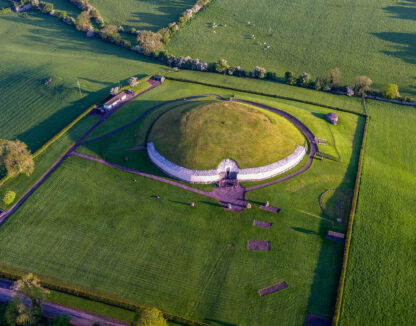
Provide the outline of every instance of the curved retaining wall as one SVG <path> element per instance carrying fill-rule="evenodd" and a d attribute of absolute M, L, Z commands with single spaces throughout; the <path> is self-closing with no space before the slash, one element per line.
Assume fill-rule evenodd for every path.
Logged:
<path fill-rule="evenodd" d="M 168 160 L 164 157 L 156 150 L 153 142 L 149 142 L 147 145 L 147 151 L 151 160 L 156 166 L 167 174 L 177 179 L 188 182 L 206 184 L 219 182 L 220 178 L 220 172 L 226 172 L 219 170 L 222 165 L 223 161 L 217 170 L 192 170 L 178 165 Z M 237 174 L 237 179 L 240 181 L 258 181 L 265 180 L 283 173 L 291 169 L 301 162 L 306 153 L 306 148 L 302 146 L 298 146 L 294 152 L 285 158 L 277 162 L 261 167 L 234 170 Z"/>

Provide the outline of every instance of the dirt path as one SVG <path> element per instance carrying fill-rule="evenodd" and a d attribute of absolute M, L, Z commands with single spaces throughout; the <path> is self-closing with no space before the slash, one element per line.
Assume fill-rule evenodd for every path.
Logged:
<path fill-rule="evenodd" d="M 125 326 L 130 325 L 129 323 L 112 319 L 97 315 L 88 313 L 84 311 L 79 310 L 63 306 L 53 303 L 45 301 L 43 305 L 43 309 L 45 316 L 51 318 L 62 315 L 67 315 L 71 320 L 71 324 L 79 326 L 90 326 L 95 323 L 99 323 L 100 326 Z M 12 292 L 9 288 L 5 287 L 0 287 L 0 302 L 5 303 L 9 302 L 12 298 Z M 2 284 L 7 282 L 2 282 Z"/>

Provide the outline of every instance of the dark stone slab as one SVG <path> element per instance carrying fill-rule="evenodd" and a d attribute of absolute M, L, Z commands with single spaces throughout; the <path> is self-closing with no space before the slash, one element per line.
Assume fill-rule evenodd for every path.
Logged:
<path fill-rule="evenodd" d="M 259 220 L 254 220 L 253 225 L 258 227 L 270 229 L 272 227 L 272 223 L 267 222 Z"/>
<path fill-rule="evenodd" d="M 260 250 L 267 251 L 271 249 L 270 242 L 271 241 L 255 240 L 249 240 L 248 243 L 248 250 Z"/>
<path fill-rule="evenodd" d="M 284 289 L 288 287 L 287 283 L 284 281 L 279 283 L 278 283 L 266 288 L 259 290 L 259 294 L 260 296 L 264 296 L 270 294 Z"/>
<path fill-rule="evenodd" d="M 277 213 L 276 214 L 280 212 L 280 208 L 278 208 L 271 206 L 267 206 L 264 205 L 260 206 L 261 207 L 259 208 L 273 213 Z"/>

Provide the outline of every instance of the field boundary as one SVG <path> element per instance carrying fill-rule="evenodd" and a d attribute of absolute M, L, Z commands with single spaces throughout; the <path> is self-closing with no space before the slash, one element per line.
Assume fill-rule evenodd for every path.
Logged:
<path fill-rule="evenodd" d="M 109 305 L 115 307 L 135 312 L 151 306 L 105 293 L 94 289 L 77 285 L 39 274 L 34 273 L 40 280 L 43 286 L 48 289 L 72 295 L 93 301 Z M 15 281 L 29 273 L 22 269 L 0 264 L 0 277 Z M 164 317 L 169 321 L 187 326 L 211 326 L 210 324 L 197 321 L 173 314 L 167 312 L 163 312 Z"/>
<path fill-rule="evenodd" d="M 359 194 L 359 190 L 361 181 L 362 170 L 364 158 L 365 147 L 367 138 L 367 134 L 370 116 L 366 115 L 366 119 L 363 132 L 363 137 L 360 152 L 355 183 L 354 187 L 353 196 L 349 219 L 347 229 L 345 241 L 343 261 L 336 299 L 334 314 L 332 321 L 332 326 L 338 326 L 340 316 L 343 297 L 345 280 L 346 275 L 351 242 L 353 225 L 356 212 Z M 363 100 L 363 104 L 365 108 L 365 103 Z"/>
<path fill-rule="evenodd" d="M 366 113 L 362 113 L 351 110 L 345 109 L 338 107 L 328 105 L 310 101 L 307 101 L 290 97 L 267 93 L 255 91 L 244 89 L 235 88 L 235 87 L 221 85 L 204 82 L 191 80 L 183 78 L 172 77 L 170 76 L 166 76 L 165 79 L 176 81 L 195 84 L 224 89 L 236 91 L 244 93 L 259 95 L 269 97 L 292 101 L 306 104 L 318 106 L 330 109 L 353 114 L 366 117 Z"/>

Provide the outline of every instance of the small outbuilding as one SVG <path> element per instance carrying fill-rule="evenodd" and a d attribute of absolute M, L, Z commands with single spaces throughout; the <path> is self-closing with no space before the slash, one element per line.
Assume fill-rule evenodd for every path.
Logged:
<path fill-rule="evenodd" d="M 105 110 L 110 110 L 116 106 L 118 104 L 123 101 L 127 98 L 127 96 L 126 92 L 122 92 L 113 97 L 105 103 L 104 102 L 104 106 L 103 106 Z"/>
<path fill-rule="evenodd" d="M 332 124 L 335 125 L 339 124 L 338 123 L 338 115 L 335 113 L 328 113 L 326 116 L 326 120 Z"/>
<path fill-rule="evenodd" d="M 154 80 L 159 81 L 161 83 L 163 83 L 165 81 L 165 77 L 162 75 L 155 75 L 154 78 Z"/>

